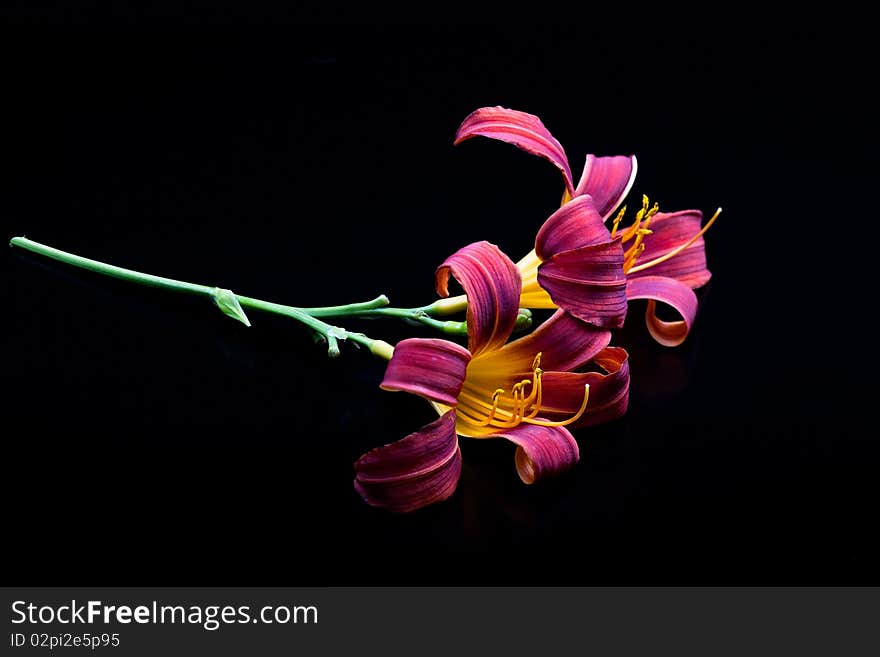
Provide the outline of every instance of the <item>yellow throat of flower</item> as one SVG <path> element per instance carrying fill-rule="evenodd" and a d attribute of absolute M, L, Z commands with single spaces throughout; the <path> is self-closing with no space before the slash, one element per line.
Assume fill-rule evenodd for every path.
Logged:
<path fill-rule="evenodd" d="M 586 410 L 589 397 L 589 385 L 585 385 L 583 401 L 580 408 L 574 416 L 562 421 L 552 421 L 536 418 L 542 409 L 543 393 L 542 379 L 543 371 L 540 367 L 541 353 L 538 353 L 533 362 L 531 378 L 525 378 L 513 384 L 508 392 L 505 388 L 497 388 L 493 391 L 481 384 L 486 372 L 480 372 L 479 360 L 472 361 L 471 366 L 476 362 L 474 376 L 468 376 L 458 398 L 457 415 L 457 429 L 460 434 L 475 437 L 486 436 L 516 427 L 523 423 L 544 426 L 565 426 L 578 420 Z"/>

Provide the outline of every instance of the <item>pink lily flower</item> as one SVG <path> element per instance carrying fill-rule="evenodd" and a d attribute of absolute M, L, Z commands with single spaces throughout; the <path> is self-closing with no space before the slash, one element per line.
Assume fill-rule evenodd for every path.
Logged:
<path fill-rule="evenodd" d="M 698 209 L 661 214 L 656 204 L 650 208 L 647 197 L 643 197 L 642 207 L 631 226 L 617 234 L 626 207 L 615 217 L 610 236 L 617 237 L 624 252 L 623 268 L 626 275 L 626 296 L 628 300 L 647 299 L 646 324 L 651 335 L 661 344 L 672 347 L 682 343 L 689 332 L 697 312 L 697 298 L 692 290 L 705 284 L 712 276 L 707 268 L 703 235 L 717 218 L 720 208 L 701 230 L 702 214 Z M 596 213 L 607 223 L 632 187 L 637 171 L 636 156 L 598 157 L 589 153 L 578 185 L 574 185 L 569 161 L 562 146 L 535 115 L 500 107 L 479 108 L 464 119 L 456 133 L 455 144 L 478 135 L 507 142 L 549 161 L 560 170 L 564 179 L 563 207 L 580 197 L 591 196 Z M 533 308 L 564 307 L 552 292 L 548 295 L 536 294 L 523 299 L 523 306 Z M 542 254 L 533 252 L 518 263 L 525 281 L 531 281 L 531 272 L 539 266 Z M 671 322 L 660 320 L 656 314 L 656 301 L 669 304 L 683 319 Z"/>
<path fill-rule="evenodd" d="M 522 283 L 516 265 L 493 244 L 480 242 L 464 247 L 446 260 L 436 271 L 437 292 L 447 298 L 450 274 L 462 285 L 467 299 L 468 348 L 442 339 L 408 339 L 396 344 L 381 385 L 386 390 L 411 392 L 430 401 L 441 417 L 399 441 L 369 451 L 356 462 L 355 488 L 368 504 L 397 512 L 408 512 L 450 497 L 458 484 L 462 460 L 458 437 L 505 438 L 516 445 L 515 463 L 519 476 L 527 485 L 571 469 L 579 460 L 579 446 L 566 426 L 595 424 L 619 417 L 626 411 L 630 376 L 625 350 L 609 346 L 610 331 L 583 322 L 560 310 L 530 335 L 507 343 L 516 321 Z M 601 371 L 578 371 L 592 363 Z"/>

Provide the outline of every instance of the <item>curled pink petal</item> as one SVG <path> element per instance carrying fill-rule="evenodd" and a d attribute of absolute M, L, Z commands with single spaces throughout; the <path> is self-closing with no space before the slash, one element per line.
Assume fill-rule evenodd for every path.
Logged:
<path fill-rule="evenodd" d="M 591 154 L 586 156 L 585 166 L 581 178 L 573 195 L 575 197 L 587 194 L 592 195 L 597 211 L 605 219 L 615 212 L 632 187 L 637 171 L 637 162 L 635 156 L 612 156 L 598 157 Z"/>
<path fill-rule="evenodd" d="M 592 197 L 587 195 L 578 197 L 563 205 L 549 217 L 538 231 L 535 242 L 535 251 L 542 260 L 546 260 L 558 253 L 595 244 L 608 242 L 612 239 L 609 231 L 596 208 Z"/>
<path fill-rule="evenodd" d="M 436 271 L 436 285 L 438 294 L 442 297 L 449 297 L 448 282 L 450 273 L 458 280 L 468 297 L 467 324 L 470 352 L 475 356 L 482 352 L 497 349 L 506 342 L 514 327 L 517 318 L 522 281 L 516 265 L 494 244 L 482 241 L 464 247 L 446 259 Z"/>
<path fill-rule="evenodd" d="M 671 347 L 681 344 L 687 336 L 697 313 L 698 303 L 695 293 L 687 285 L 671 278 L 656 276 L 644 276 L 627 281 L 627 296 L 629 300 L 649 299 L 646 315 L 647 329 L 658 343 Z M 682 316 L 682 320 L 669 322 L 661 320 L 656 316 L 656 301 L 661 301 L 671 306 Z"/>
<path fill-rule="evenodd" d="M 472 357 L 466 348 L 446 340 L 414 338 L 401 341 L 395 347 L 393 355 L 388 363 L 381 388 L 393 391 L 406 391 L 449 406 L 454 406 L 465 378 L 466 368 Z"/>
<path fill-rule="evenodd" d="M 524 112 L 496 106 L 477 109 L 465 118 L 457 130 L 454 143 L 458 144 L 465 140 L 475 136 L 481 136 L 506 142 L 549 161 L 559 169 L 563 175 L 568 193 L 573 196 L 574 189 L 571 171 L 568 159 L 562 146 L 543 124 L 537 116 Z"/>
<path fill-rule="evenodd" d="M 517 445 L 515 460 L 517 471 L 522 481 L 527 484 L 532 484 L 540 480 L 560 474 L 573 468 L 579 460 L 579 449 L 577 443 L 569 431 L 563 427 L 521 424 L 515 428 L 495 435 L 507 439 Z"/>
<path fill-rule="evenodd" d="M 455 410 L 450 410 L 432 423 L 396 442 L 372 450 L 361 456 L 355 464 L 356 476 L 354 484 L 356 490 L 368 504 L 396 512 L 408 512 L 449 498 L 455 490 L 461 471 L 462 461 L 455 428 Z"/>
<path fill-rule="evenodd" d="M 541 264 L 538 269 L 538 284 L 548 293 L 555 304 L 583 321 L 605 328 L 618 328 L 623 325 L 627 310 L 626 276 L 623 270 L 623 253 L 619 239 L 609 242 L 601 243 L 558 253 Z"/>
<path fill-rule="evenodd" d="M 573 426 L 585 426 L 601 424 L 621 417 L 627 409 L 630 377 L 627 351 L 618 347 L 608 347 L 595 356 L 594 362 L 605 370 L 605 373 L 599 372 L 546 372 L 542 378 L 543 390 L 542 411 L 552 420 L 563 420 L 579 411 L 583 398 L 584 385 L 590 385 L 589 401 L 584 414 Z"/>
<path fill-rule="evenodd" d="M 534 359 L 537 354 L 541 352 L 541 367 L 546 371 L 554 370 L 570 371 L 588 362 L 609 344 L 611 337 L 610 331 L 586 323 L 570 315 L 563 310 L 559 310 L 530 334 L 509 343 L 500 349 L 480 356 L 480 369 L 496 368 L 500 371 L 527 374 L 531 372 Z"/>
<path fill-rule="evenodd" d="M 657 213 L 652 219 L 650 227 L 652 233 L 644 240 L 645 250 L 639 257 L 636 264 L 645 263 L 662 256 L 685 243 L 700 231 L 703 215 L 699 210 L 687 210 L 673 213 Z M 662 276 L 676 279 L 691 288 L 698 288 L 708 282 L 712 275 L 707 268 L 704 238 L 701 236 L 692 244 L 674 256 L 643 271 L 631 274 L 632 278 L 647 276 Z"/>

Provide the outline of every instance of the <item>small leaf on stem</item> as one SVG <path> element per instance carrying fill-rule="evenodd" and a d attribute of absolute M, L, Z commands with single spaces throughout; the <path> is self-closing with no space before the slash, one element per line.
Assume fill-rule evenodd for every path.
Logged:
<path fill-rule="evenodd" d="M 211 294 L 213 301 L 224 314 L 250 327 L 251 325 L 235 294 L 231 290 L 219 288 L 213 288 Z"/>

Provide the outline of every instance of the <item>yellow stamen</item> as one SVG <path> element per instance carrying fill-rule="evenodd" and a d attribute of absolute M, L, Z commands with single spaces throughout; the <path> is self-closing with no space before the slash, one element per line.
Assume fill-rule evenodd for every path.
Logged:
<path fill-rule="evenodd" d="M 611 233 L 612 238 L 616 236 L 617 229 L 625 214 L 627 208 L 628 207 L 624 205 L 618 213 L 613 221 Z"/>
<path fill-rule="evenodd" d="M 649 207 L 650 203 L 648 196 L 643 194 L 642 203 L 642 207 L 637 213 L 634 222 L 623 233 L 621 237 L 622 242 L 628 241 L 638 234 L 638 230 L 646 230 L 650 222 L 651 218 L 659 212 L 659 204 L 655 203 L 653 206 Z M 615 235 L 612 232 L 612 237 Z"/>
<path fill-rule="evenodd" d="M 498 401 L 501 395 L 504 391 L 501 387 L 494 392 L 492 397 L 493 401 L 491 409 L 487 417 L 483 420 L 478 422 L 473 422 L 477 426 L 488 426 L 488 425 L 494 417 L 497 411 Z M 479 404 L 479 400 L 474 400 L 477 401 Z"/>
<path fill-rule="evenodd" d="M 585 386 L 585 396 L 581 407 L 575 416 L 566 420 L 557 422 L 535 419 L 542 409 L 543 393 L 542 376 L 544 372 L 540 367 L 541 353 L 538 353 L 532 362 L 532 378 L 520 380 L 512 386 L 508 395 L 502 387 L 493 391 L 491 404 L 483 397 L 479 387 L 473 385 L 467 386 L 459 395 L 459 402 L 457 409 L 459 419 L 473 428 L 510 429 L 524 423 L 546 426 L 564 426 L 579 419 L 587 407 L 589 386 Z"/>
<path fill-rule="evenodd" d="M 705 233 L 709 229 L 719 216 L 722 209 L 719 207 L 713 216 L 699 232 L 694 235 L 691 239 L 660 257 L 639 265 L 628 270 L 627 273 L 632 273 L 639 272 L 661 263 L 673 257 L 690 246 Z"/>
<path fill-rule="evenodd" d="M 653 233 L 653 231 L 641 228 L 637 232 L 632 245 L 628 248 L 624 254 L 625 259 L 632 257 L 632 254 L 639 250 L 639 246 L 645 246 L 642 244 L 644 237 Z"/>
<path fill-rule="evenodd" d="M 541 377 L 544 371 L 537 367 L 534 372 L 535 382 L 533 385 L 534 397 L 532 411 L 524 419 L 524 421 L 535 417 L 540 410 L 542 399 L 542 388 Z"/>
<path fill-rule="evenodd" d="M 623 266 L 624 273 L 629 273 L 633 268 L 635 261 L 644 251 L 647 246 L 643 243 L 634 244 L 633 249 L 630 249 L 625 255 Z"/>
<path fill-rule="evenodd" d="M 642 207 L 636 214 L 634 222 L 626 229 L 624 231 L 621 237 L 622 241 L 627 241 L 633 237 L 640 226 L 642 219 L 648 210 L 649 198 L 645 195 L 642 196 Z"/>
<path fill-rule="evenodd" d="M 509 420 L 497 420 L 491 417 L 490 422 L 491 426 L 499 428 L 512 428 L 517 426 L 521 423 L 522 403 L 522 384 L 521 382 L 514 385 L 512 389 L 513 397 L 513 408 L 510 412 L 511 416 Z"/>

